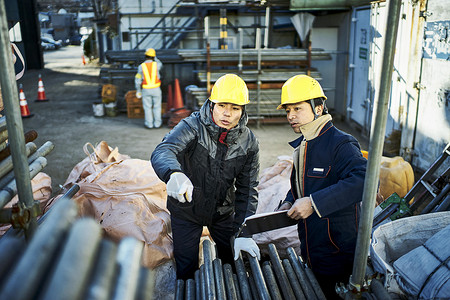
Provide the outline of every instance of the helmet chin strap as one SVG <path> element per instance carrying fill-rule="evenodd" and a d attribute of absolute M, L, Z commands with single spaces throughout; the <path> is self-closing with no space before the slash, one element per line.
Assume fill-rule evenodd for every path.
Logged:
<path fill-rule="evenodd" d="M 314 120 L 315 120 L 320 116 L 316 113 L 315 109 L 316 105 L 315 107 L 314 100 L 312 99 L 311 98 L 310 102 L 314 115 Z"/>

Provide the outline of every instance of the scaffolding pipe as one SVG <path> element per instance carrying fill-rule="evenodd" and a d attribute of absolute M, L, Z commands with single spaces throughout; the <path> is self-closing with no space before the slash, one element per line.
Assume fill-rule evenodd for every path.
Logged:
<path fill-rule="evenodd" d="M 106 300 L 110 299 L 112 289 L 113 289 L 114 280 L 116 275 L 116 271 L 115 264 L 110 262 L 114 262 L 117 252 L 117 247 L 115 243 L 109 240 L 103 239 L 100 244 L 100 246 L 97 257 L 95 261 L 95 267 L 93 267 L 93 272 L 90 278 L 90 282 L 89 286 L 86 291 L 83 299 L 88 300 Z"/>
<path fill-rule="evenodd" d="M 252 256 L 251 255 L 247 253 L 247 258 L 249 262 L 253 277 L 257 294 L 259 299 L 264 300 L 270 300 L 271 298 L 265 281 L 263 275 L 262 271 L 257 258 Z"/>
<path fill-rule="evenodd" d="M 0 207 L 4 207 L 8 202 L 10 202 L 13 197 L 17 194 L 18 190 L 18 182 L 17 180 L 13 180 L 1 190 L 0 191 Z M 47 164 L 47 160 L 43 157 L 40 157 L 34 161 L 29 167 L 29 169 L 28 174 L 30 178 L 34 178 Z M 31 205 L 26 208 L 30 208 L 33 206 Z M 20 194 L 19 196 L 19 202 L 20 200 Z"/>
<path fill-rule="evenodd" d="M 233 300 L 240 299 L 240 295 L 239 297 L 238 294 L 234 284 L 232 268 L 230 264 L 225 264 L 223 267 L 224 280 L 226 288 L 225 287 L 227 298 L 228 299 Z"/>
<path fill-rule="evenodd" d="M 12 157 L 9 157 L 4 160 L 0 162 L 0 178 L 2 178 L 13 169 L 13 164 Z M 37 150 L 37 146 L 33 143 L 31 142 L 26 144 L 26 155 L 27 157 L 33 153 Z"/>
<path fill-rule="evenodd" d="M 140 266 L 143 249 L 143 243 L 135 238 L 130 236 L 127 236 L 120 241 L 118 248 L 116 261 L 120 270 L 115 283 L 115 290 L 111 299 L 116 300 L 129 299 L 133 299 L 136 293 Z"/>
<path fill-rule="evenodd" d="M 264 261 L 262 267 L 262 271 L 270 293 L 272 299 L 277 300 L 281 300 L 283 299 L 281 295 L 281 293 L 278 287 L 276 279 L 275 274 L 274 274 L 269 261 Z"/>
<path fill-rule="evenodd" d="M 60 258 L 46 287 L 44 295 L 39 299 L 46 300 L 58 299 L 75 300 L 80 299 L 88 283 L 89 275 L 91 271 L 91 266 L 95 261 L 96 256 L 102 235 L 102 229 L 98 223 L 93 218 L 82 218 L 75 222 L 70 231 L 64 245 Z"/>
<path fill-rule="evenodd" d="M 273 268 L 278 281 L 280 285 L 281 291 L 282 292 L 285 299 L 295 299 L 295 296 L 284 269 L 282 265 L 281 260 L 279 256 L 275 245 L 271 243 L 271 244 L 268 245 L 270 260 L 272 263 Z"/>
<path fill-rule="evenodd" d="M 270 6 L 268 6 L 266 7 L 265 22 L 264 37 L 263 48 L 268 48 L 269 35 L 269 31 L 270 13 Z"/>
<path fill-rule="evenodd" d="M 393 68 L 399 19 L 399 15 L 401 7 L 401 0 L 390 0 L 389 6 L 386 29 L 385 41 L 381 73 L 381 77 L 378 100 L 376 104 L 376 112 L 373 119 L 374 121 L 371 129 L 367 170 L 364 185 L 361 216 L 359 225 L 355 256 L 352 274 L 349 281 L 350 287 L 350 291 L 354 289 L 360 294 L 363 285 L 366 269 L 369 246 L 373 223 L 373 216 L 378 185 L 381 159 L 384 141 L 387 116 Z"/>
<path fill-rule="evenodd" d="M 2 96 L 5 108 L 4 110 L 7 121 L 7 127 L 12 155 L 15 177 L 17 182 L 17 186 L 19 201 L 27 208 L 32 206 L 34 201 L 32 193 L 31 180 L 26 157 L 25 142 L 23 131 L 23 125 L 18 100 L 18 95 L 10 41 L 8 29 L 5 5 L 4 1 L 0 1 L 0 64 L 3 68 L 0 68 L 0 84 L 2 88 Z M 37 226 L 36 217 L 32 217 L 24 230 L 27 240 L 31 238 Z"/>
<path fill-rule="evenodd" d="M 252 299 L 250 286 L 249 279 L 246 272 L 243 260 L 241 254 L 240 254 L 238 259 L 234 261 L 238 280 L 240 289 L 240 293 L 243 299 Z"/>
<path fill-rule="evenodd" d="M 217 299 L 220 300 L 227 300 L 223 271 L 221 259 L 217 258 L 212 261 L 213 266 L 215 283 L 217 295 Z"/>
<path fill-rule="evenodd" d="M 287 248 L 288 258 L 289 259 L 298 279 L 303 291 L 304 291 L 307 300 L 315 300 L 316 296 L 309 280 L 307 277 L 305 270 L 304 271 L 303 266 L 300 262 L 297 255 L 292 247 Z"/>
<path fill-rule="evenodd" d="M 61 244 L 61 240 L 77 217 L 78 209 L 76 203 L 64 197 L 60 199 L 54 204 L 46 219 L 39 228 L 12 272 L 0 292 L 0 299 L 32 299 L 36 298 L 36 294 L 40 287 L 42 282 L 42 270 L 46 270 L 51 266 Z M 79 185 L 73 185 L 75 190 L 79 189 Z"/>
<path fill-rule="evenodd" d="M 206 289 L 207 297 L 208 300 L 216 299 L 214 274 L 213 267 L 211 249 L 211 244 L 210 240 L 206 239 L 203 242 L 203 251 L 204 267 L 204 280 Z"/>

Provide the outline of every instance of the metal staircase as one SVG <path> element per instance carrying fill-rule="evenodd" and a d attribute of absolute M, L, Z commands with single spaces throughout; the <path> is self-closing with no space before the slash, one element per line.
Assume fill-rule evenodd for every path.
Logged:
<path fill-rule="evenodd" d="M 207 10 L 204 8 L 197 9 L 195 15 L 182 15 L 177 13 L 177 9 L 179 9 L 179 5 L 183 0 L 179 0 L 165 13 L 153 27 L 145 28 L 136 28 L 136 33 L 139 38 L 138 42 L 133 48 L 134 50 L 146 48 L 150 45 L 154 48 L 159 49 L 171 49 L 176 48 L 181 40 L 189 33 L 194 31 L 198 21 L 204 18 Z M 165 25 L 170 23 L 170 26 Z"/>

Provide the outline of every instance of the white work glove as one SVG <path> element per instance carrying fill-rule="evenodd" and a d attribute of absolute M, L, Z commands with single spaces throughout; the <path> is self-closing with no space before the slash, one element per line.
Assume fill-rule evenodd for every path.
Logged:
<path fill-rule="evenodd" d="M 235 239 L 234 246 L 234 260 L 236 260 L 239 258 L 239 254 L 241 250 L 247 252 L 253 257 L 257 257 L 258 260 L 260 260 L 260 251 L 258 246 L 255 241 L 251 238 L 248 238 L 240 237 Z"/>
<path fill-rule="evenodd" d="M 143 98 L 142 97 L 142 93 L 140 92 L 136 92 L 136 97 L 139 99 Z"/>
<path fill-rule="evenodd" d="M 167 194 L 172 197 L 177 199 L 179 202 L 183 203 L 187 201 L 190 202 L 192 201 L 193 186 L 189 178 L 184 174 L 179 172 L 172 173 L 168 182 L 167 183 Z"/>

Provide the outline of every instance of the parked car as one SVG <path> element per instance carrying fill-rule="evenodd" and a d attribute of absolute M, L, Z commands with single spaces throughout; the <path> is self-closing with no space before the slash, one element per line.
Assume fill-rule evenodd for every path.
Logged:
<path fill-rule="evenodd" d="M 57 47 L 53 44 L 42 41 L 41 42 L 41 48 L 44 50 L 55 50 L 56 48 Z"/>
<path fill-rule="evenodd" d="M 63 45 L 61 40 L 56 41 L 53 39 L 49 37 L 45 36 L 41 36 L 41 42 L 54 45 L 54 49 L 58 49 L 62 47 Z"/>
<path fill-rule="evenodd" d="M 81 45 L 82 36 L 78 34 L 76 35 L 74 35 L 70 37 L 70 44 L 73 45 Z"/>

